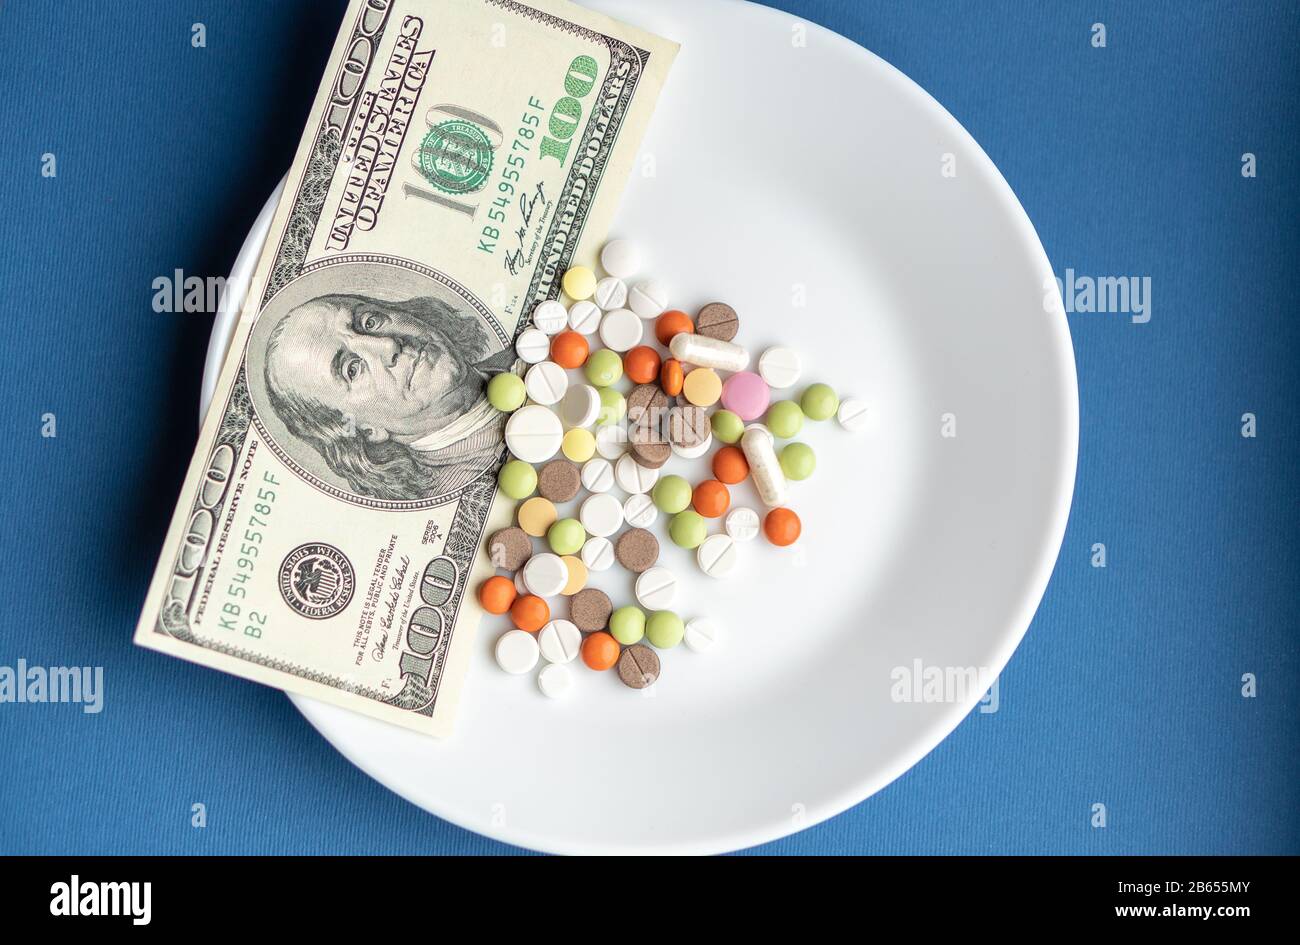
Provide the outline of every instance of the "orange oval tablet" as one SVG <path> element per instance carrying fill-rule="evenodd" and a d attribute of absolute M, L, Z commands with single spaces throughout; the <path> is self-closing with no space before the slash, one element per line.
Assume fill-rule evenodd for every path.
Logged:
<path fill-rule="evenodd" d="M 676 396 L 681 393 L 684 381 L 684 372 L 681 364 L 677 359 L 669 358 L 663 361 L 660 373 L 660 383 L 664 392 L 670 396 Z"/>
<path fill-rule="evenodd" d="M 532 633 L 539 631 L 549 620 L 549 607 L 544 599 L 535 595 L 529 594 L 518 596 L 510 608 L 511 621 L 520 629 Z"/>
<path fill-rule="evenodd" d="M 801 534 L 801 523 L 799 517 L 791 509 L 782 507 L 771 510 L 767 515 L 764 521 L 764 533 L 771 543 L 778 546 L 787 546 L 793 544 Z"/>
<path fill-rule="evenodd" d="M 749 466 L 742 450 L 738 447 L 729 445 L 721 448 L 715 455 L 712 462 L 712 467 L 715 478 L 723 483 L 734 485 L 744 481 L 749 473 Z"/>
<path fill-rule="evenodd" d="M 643 345 L 632 348 L 624 355 L 623 362 L 624 372 L 633 383 L 642 384 L 652 383 L 658 375 L 661 367 L 661 358 L 658 352 L 648 346 Z"/>
<path fill-rule="evenodd" d="M 479 588 L 479 601 L 481 605 L 488 613 L 497 614 L 503 614 L 510 610 L 518 594 L 517 590 L 512 580 L 503 576 L 497 575 L 487 579 Z"/>
<path fill-rule="evenodd" d="M 581 654 L 584 662 L 589 668 L 599 671 L 607 670 L 614 666 L 620 655 L 620 647 L 618 643 L 609 633 L 601 631 L 588 635 L 581 645 Z"/>
<path fill-rule="evenodd" d="M 692 320 L 685 312 L 678 310 L 669 310 L 660 315 L 656 320 L 655 327 L 656 337 L 660 344 L 667 347 L 672 337 L 680 333 L 694 333 L 694 326 Z"/>
<path fill-rule="evenodd" d="M 585 337 L 576 331 L 566 330 L 556 335 L 553 339 L 551 345 L 551 360 L 565 368 L 577 368 L 582 366 L 587 359 L 589 352 L 589 344 Z"/>
<path fill-rule="evenodd" d="M 730 501 L 729 491 L 723 483 L 715 479 L 710 479 L 700 483 L 695 487 L 692 497 L 692 504 L 696 512 L 706 518 L 718 518 L 727 511 Z"/>

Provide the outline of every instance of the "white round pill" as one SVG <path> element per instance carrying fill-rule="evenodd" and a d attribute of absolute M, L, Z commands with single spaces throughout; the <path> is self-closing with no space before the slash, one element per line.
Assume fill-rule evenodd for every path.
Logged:
<path fill-rule="evenodd" d="M 541 692 L 549 698 L 563 698 L 573 687 L 573 675 L 567 666 L 557 663 L 549 663 L 538 674 L 537 683 Z"/>
<path fill-rule="evenodd" d="M 717 622 L 709 618 L 693 618 L 685 624 L 684 641 L 689 649 L 696 652 L 703 652 L 719 642 L 722 634 L 721 627 Z"/>
<path fill-rule="evenodd" d="M 505 436 L 507 447 L 518 458 L 530 463 L 542 462 L 553 457 L 560 448 L 563 438 L 563 429 L 559 417 L 547 407 L 539 404 L 529 404 L 515 411 L 506 423 Z"/>
<path fill-rule="evenodd" d="M 616 482 L 622 490 L 630 494 L 646 493 L 652 489 L 658 480 L 659 473 L 657 469 L 647 468 L 636 462 L 634 457 L 630 452 L 620 457 L 615 466 L 615 474 Z"/>
<path fill-rule="evenodd" d="M 589 427 L 597 418 L 602 405 L 598 391 L 590 385 L 579 384 L 570 387 L 565 391 L 558 409 L 561 420 L 569 427 Z"/>
<path fill-rule="evenodd" d="M 616 424 L 610 424 L 599 428 L 596 434 L 596 447 L 599 454 L 608 460 L 616 460 L 628 451 L 629 439 L 629 434 L 623 426 Z M 517 415 L 518 411 L 512 417 Z"/>
<path fill-rule="evenodd" d="M 616 560 L 613 544 L 605 537 L 592 537 L 585 542 L 580 553 L 581 559 L 590 571 L 601 571 L 608 570 Z"/>
<path fill-rule="evenodd" d="M 760 518 L 757 512 L 747 507 L 738 506 L 733 508 L 727 513 L 724 526 L 727 534 L 736 541 L 747 541 L 756 538 L 760 529 Z"/>
<path fill-rule="evenodd" d="M 524 377 L 527 394 L 535 403 L 550 406 L 559 402 L 568 388 L 568 377 L 566 371 L 553 361 L 546 360 L 533 365 L 527 371 Z"/>
<path fill-rule="evenodd" d="M 642 493 L 630 495 L 624 503 L 624 515 L 627 522 L 635 527 L 648 528 L 657 520 L 658 510 L 649 494 Z"/>
<path fill-rule="evenodd" d="M 868 420 L 868 408 L 866 402 L 853 398 L 848 398 L 841 401 L 837 413 L 837 422 L 845 429 L 852 432 L 858 432 L 866 427 Z"/>
<path fill-rule="evenodd" d="M 640 343 L 643 332 L 642 322 L 634 313 L 623 307 L 606 313 L 601 322 L 599 330 L 600 339 L 606 347 L 617 352 L 626 352 Z"/>
<path fill-rule="evenodd" d="M 567 585 L 569 577 L 568 566 L 559 556 L 549 552 L 534 554 L 523 567 L 524 581 L 530 593 L 542 597 L 556 596 Z"/>
<path fill-rule="evenodd" d="M 521 674 L 529 672 L 537 663 L 539 654 L 539 647 L 533 635 L 522 630 L 514 629 L 502 635 L 496 643 L 494 650 L 496 661 L 501 668 L 510 674 Z"/>
<path fill-rule="evenodd" d="M 569 663 L 578 656 L 582 643 L 582 634 L 573 622 L 563 619 L 556 619 L 548 622 L 537 635 L 541 656 L 550 663 Z"/>
<path fill-rule="evenodd" d="M 603 269 L 611 276 L 626 279 L 636 274 L 641 264 L 639 248 L 633 243 L 625 239 L 616 239 L 606 243 L 601 253 L 600 262 Z"/>
<path fill-rule="evenodd" d="M 654 318 L 663 313 L 668 305 L 668 292 L 666 286 L 658 280 L 650 279 L 636 283 L 628 293 L 628 304 L 632 311 L 641 318 L 646 319 Z"/>
<path fill-rule="evenodd" d="M 684 447 L 674 443 L 671 444 L 671 448 L 674 454 L 683 458 L 692 459 L 705 455 L 712 447 L 713 443 L 712 433 L 710 432 L 704 440 L 694 446 Z"/>
<path fill-rule="evenodd" d="M 589 300 L 583 300 L 574 303 L 568 310 L 568 317 L 569 327 L 583 335 L 591 335 L 597 331 L 602 314 L 599 307 L 593 302 Z"/>
<path fill-rule="evenodd" d="M 641 605 L 650 610 L 663 610 L 671 606 L 676 594 L 677 580 L 674 574 L 663 566 L 654 566 L 642 572 L 637 578 L 635 584 L 635 596 Z"/>
<path fill-rule="evenodd" d="M 606 537 L 615 533 L 622 526 L 624 518 L 622 505 L 617 498 L 608 493 L 598 493 L 588 496 L 582 503 L 579 510 L 579 520 L 589 534 L 598 537 Z"/>
<path fill-rule="evenodd" d="M 719 578 L 727 576 L 734 570 L 738 562 L 734 539 L 725 534 L 715 534 L 708 537 L 698 546 L 696 551 L 697 563 L 702 571 L 712 577 Z"/>
<path fill-rule="evenodd" d="M 547 335 L 554 335 L 565 329 L 568 324 L 568 312 L 562 303 L 554 299 L 543 301 L 536 306 L 533 312 L 533 324 Z"/>
<path fill-rule="evenodd" d="M 513 579 L 516 590 L 519 595 L 526 595 L 530 593 L 523 579 L 523 568 L 515 572 Z"/>
<path fill-rule="evenodd" d="M 766 349 L 759 358 L 758 369 L 761 377 L 772 389 L 784 389 L 792 386 L 798 381 L 802 371 L 802 363 L 799 354 L 791 348 L 777 346 Z"/>
<path fill-rule="evenodd" d="M 598 281 L 594 294 L 593 299 L 600 308 L 606 311 L 623 307 L 627 300 L 628 289 L 623 280 L 611 276 Z"/>
<path fill-rule="evenodd" d="M 613 467 L 609 461 L 598 456 L 587 461 L 583 466 L 581 472 L 581 478 L 584 488 L 593 493 L 601 493 L 608 492 L 615 483 Z"/>
<path fill-rule="evenodd" d="M 534 364 L 545 360 L 549 357 L 550 341 L 546 334 L 537 328 L 528 328 L 521 332 L 516 342 L 515 349 L 518 356 L 527 363 Z"/>

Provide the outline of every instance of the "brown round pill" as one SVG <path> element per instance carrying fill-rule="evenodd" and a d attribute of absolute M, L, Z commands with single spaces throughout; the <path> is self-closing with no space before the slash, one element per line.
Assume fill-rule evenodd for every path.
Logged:
<path fill-rule="evenodd" d="M 711 424 L 708 414 L 704 408 L 690 404 L 674 406 L 668 413 L 667 434 L 670 442 L 680 448 L 687 449 L 703 444 L 711 433 Z"/>
<path fill-rule="evenodd" d="M 623 683 L 633 689 L 644 689 L 653 684 L 659 676 L 661 667 L 660 659 L 653 649 L 642 644 L 634 644 L 623 651 L 617 663 L 618 676 Z"/>
<path fill-rule="evenodd" d="M 493 566 L 511 571 L 518 571 L 529 559 L 534 551 L 530 537 L 519 527 L 512 526 L 498 530 L 490 536 L 488 544 L 488 553 Z"/>
<path fill-rule="evenodd" d="M 696 317 L 696 332 L 701 335 L 728 342 L 736 336 L 739 326 L 737 312 L 729 305 L 722 302 L 712 302 L 702 308 Z"/>
<path fill-rule="evenodd" d="M 555 503 L 565 502 L 575 497 L 581 486 L 581 474 L 577 465 L 566 459 L 555 459 L 543 465 L 538 475 L 538 490 L 541 496 Z"/>
<path fill-rule="evenodd" d="M 634 437 L 630 445 L 630 451 L 637 463 L 649 469 L 659 469 L 667 462 L 671 455 L 671 447 L 668 443 L 658 439 L 648 442 L 637 442 Z"/>
<path fill-rule="evenodd" d="M 584 588 L 572 596 L 569 601 L 570 620 L 583 632 L 593 632 L 602 630 L 606 627 L 613 609 L 611 599 L 602 591 L 595 588 Z"/>
<path fill-rule="evenodd" d="M 642 528 L 632 528 L 620 535 L 615 544 L 615 559 L 628 570 L 638 574 L 652 567 L 657 561 L 659 554 L 659 543 L 652 533 Z"/>
<path fill-rule="evenodd" d="M 665 416 L 671 404 L 671 400 L 658 385 L 644 384 L 636 387 L 628 396 L 627 416 L 630 423 L 637 427 L 662 428 Z"/>

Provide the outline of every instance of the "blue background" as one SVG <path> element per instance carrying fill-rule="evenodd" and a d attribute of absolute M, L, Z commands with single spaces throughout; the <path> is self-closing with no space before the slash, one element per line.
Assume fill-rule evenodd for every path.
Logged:
<path fill-rule="evenodd" d="M 1083 407 L 1080 462 L 1074 508 L 1055 574 L 1031 630 L 1002 677 L 1000 712 L 971 715 L 938 749 L 897 782 L 844 815 L 758 851 L 772 853 L 1300 853 L 1297 674 L 1297 310 L 1289 283 L 1300 231 L 1298 9 L 1292 4 L 888 2 L 784 0 L 773 5 L 851 37 L 909 74 L 954 114 L 1000 167 L 1034 222 L 1057 272 L 1152 277 L 1152 321 L 1140 326 L 1119 315 L 1071 315 Z M 378 786 L 335 753 L 278 692 L 132 647 L 132 630 L 196 433 L 196 397 L 211 316 L 154 313 L 151 282 L 162 274 L 224 275 L 269 189 L 288 165 L 345 4 L 336 2 L 5 3 L 0 10 L 1 287 L 6 343 L 0 594 L 0 665 L 103 665 L 106 711 L 86 716 L 74 705 L 0 705 L 0 852 L 505 852 L 508 848 L 432 818 Z M 207 49 L 190 48 L 190 24 L 207 24 Z M 189 826 L 193 802 L 208 805 L 207 829 Z M 42 153 L 57 154 L 58 178 L 39 176 Z M 57 414 L 57 439 L 39 436 L 43 413 Z M 1092 543 L 1106 543 L 1108 567 L 1090 567 Z M 1106 23 L 1107 48 L 1090 46 L 1090 25 Z M 1258 415 L 1258 437 L 1239 435 L 1244 412 Z M 1242 178 L 1241 155 L 1257 154 L 1258 178 Z M 1241 697 L 1244 672 L 1258 675 L 1258 698 Z M 1095 802 L 1108 806 L 1105 830 L 1088 822 Z"/>

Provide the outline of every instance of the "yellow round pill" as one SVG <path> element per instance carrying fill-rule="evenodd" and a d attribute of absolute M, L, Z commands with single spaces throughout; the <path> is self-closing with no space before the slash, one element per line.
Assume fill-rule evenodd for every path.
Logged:
<path fill-rule="evenodd" d="M 538 496 L 529 499 L 520 505 L 518 512 L 518 518 L 519 526 L 528 534 L 534 537 L 543 537 L 549 528 L 559 517 L 555 505 L 547 499 Z"/>
<path fill-rule="evenodd" d="M 572 555 L 566 555 L 561 558 L 568 567 L 568 581 L 560 593 L 564 596 L 571 596 L 575 594 L 585 586 L 588 578 L 588 569 L 579 557 Z"/>
<path fill-rule="evenodd" d="M 568 270 L 562 278 L 562 287 L 566 295 L 576 301 L 589 299 L 594 293 L 597 283 L 596 277 L 591 269 L 581 266 L 577 266 Z"/>
<path fill-rule="evenodd" d="M 576 463 L 584 463 L 594 455 L 596 448 L 596 441 L 594 435 L 588 430 L 584 428 L 574 428 L 565 433 L 562 440 L 561 450 L 566 457 Z"/>
<path fill-rule="evenodd" d="M 714 370 L 707 368 L 695 368 L 686 374 L 683 384 L 683 393 L 687 400 L 692 404 L 703 407 L 711 406 L 719 400 L 722 390 L 722 381 Z"/>

